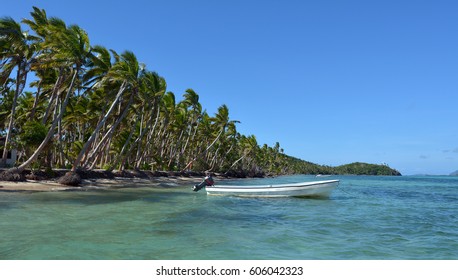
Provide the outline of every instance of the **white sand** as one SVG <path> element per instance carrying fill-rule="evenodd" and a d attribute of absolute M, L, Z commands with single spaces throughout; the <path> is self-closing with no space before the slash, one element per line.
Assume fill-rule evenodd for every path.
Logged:
<path fill-rule="evenodd" d="M 40 180 L 42 181 L 28 180 L 25 182 L 16 182 L 0 181 L 0 192 L 3 191 L 57 191 L 85 189 L 92 188 L 104 188 L 125 186 L 129 187 L 150 186 L 173 185 L 190 185 L 199 183 L 202 179 L 197 177 L 158 177 L 152 179 L 128 178 L 100 179 L 83 180 L 83 183 L 78 187 L 74 187 L 62 185 L 54 181 Z"/>

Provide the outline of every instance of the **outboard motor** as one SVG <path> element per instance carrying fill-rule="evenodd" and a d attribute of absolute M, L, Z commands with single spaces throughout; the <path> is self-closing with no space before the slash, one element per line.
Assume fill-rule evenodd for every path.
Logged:
<path fill-rule="evenodd" d="M 210 176 L 206 176 L 202 182 L 196 185 L 191 189 L 196 192 L 207 186 L 212 186 L 214 185 L 214 181 L 212 177 L 209 175 Z"/>

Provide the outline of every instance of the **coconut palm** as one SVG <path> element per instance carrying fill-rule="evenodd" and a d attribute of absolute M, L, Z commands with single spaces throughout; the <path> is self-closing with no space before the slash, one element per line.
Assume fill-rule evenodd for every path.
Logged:
<path fill-rule="evenodd" d="M 0 93 L 0 119 L 7 121 L 9 114 L 10 116 L 11 105 L 12 105 L 15 92 L 11 87 L 13 84 L 13 80 L 8 78 L 8 82 L 3 86 L 2 87 Z M 0 131 L 2 132 L 6 131 L 6 127 L 7 123 L 5 122 L 0 122 Z"/>
<path fill-rule="evenodd" d="M 253 168 L 249 165 L 256 162 L 256 153 L 259 147 L 257 141 L 256 137 L 253 135 L 251 135 L 247 137 L 246 136 L 242 136 L 239 141 L 239 147 L 241 155 L 241 157 L 235 161 L 233 163 L 229 169 L 228 171 L 234 167 L 239 162 L 248 158 L 248 159 L 244 165 L 239 169 L 244 170 L 248 170 Z"/>
<path fill-rule="evenodd" d="M 187 163 L 191 158 L 191 153 L 187 152 L 187 148 L 189 147 L 189 143 L 194 143 L 198 129 L 198 121 L 201 117 L 202 111 L 202 106 L 199 102 L 199 95 L 195 91 L 191 89 L 187 89 L 185 94 L 183 96 L 184 98 L 183 103 L 189 107 L 190 109 L 188 124 L 188 128 L 187 139 L 182 149 L 181 154 L 187 154 Z M 190 147 L 189 151 L 193 150 Z"/>
<path fill-rule="evenodd" d="M 140 75 L 144 67 L 143 65 L 139 63 L 135 55 L 131 51 L 126 51 L 121 54 L 120 59 L 111 68 L 105 77 L 106 82 L 117 83 L 121 82 L 121 85 L 115 98 L 105 116 L 94 131 L 83 147 L 83 148 L 74 162 L 72 168 L 73 173 L 80 166 L 81 160 L 94 139 L 99 130 L 113 110 L 121 97 L 126 91 L 130 93 L 129 100 L 125 108 L 129 109 L 138 93 L 140 85 Z M 121 158 L 122 154 L 119 154 L 115 162 L 117 163 Z"/>
<path fill-rule="evenodd" d="M 218 133 L 217 135 L 209 145 L 201 152 L 194 157 L 186 166 L 183 170 L 185 170 L 189 168 L 193 163 L 195 161 L 200 157 L 204 155 L 205 153 L 211 149 L 220 138 L 226 130 L 227 127 L 229 123 L 239 123 L 239 121 L 235 120 L 230 120 L 229 117 L 229 110 L 227 106 L 223 105 L 219 107 L 217 112 L 213 118 L 212 117 L 214 130 L 213 131 Z"/>
<path fill-rule="evenodd" d="M 14 126 L 15 115 L 18 96 L 20 96 L 26 84 L 27 75 L 30 70 L 36 51 L 35 45 L 31 43 L 35 38 L 35 37 L 22 30 L 21 25 L 10 17 L 4 17 L 0 19 L 0 60 L 1 62 L 0 83 L 4 85 L 12 73 L 13 69 L 16 69 L 15 90 L 8 123 L 2 158 L 0 162 L 0 165 L 4 165 L 6 161 L 9 148 L 10 141 Z"/>
<path fill-rule="evenodd" d="M 165 93 L 166 89 L 166 83 L 164 78 L 160 77 L 157 73 L 149 71 L 144 71 L 141 77 L 138 102 L 137 104 L 141 109 L 139 110 L 141 114 L 141 122 L 139 128 L 139 135 L 129 149 L 126 154 L 130 155 L 134 148 L 138 148 L 134 162 L 136 168 L 139 168 L 141 164 L 141 159 L 143 152 L 142 142 L 145 136 L 151 129 L 153 134 L 155 127 L 158 121 L 159 105 L 160 100 Z M 155 125 L 152 124 L 154 120 Z"/>
<path fill-rule="evenodd" d="M 212 143 L 207 148 L 207 150 L 212 147 L 225 131 L 229 123 L 239 123 L 239 121 L 235 120 L 230 120 L 229 117 L 229 110 L 227 106 L 223 105 L 219 107 L 217 112 L 214 118 L 213 118 L 215 127 L 220 129 L 218 135 Z"/>
<path fill-rule="evenodd" d="M 86 32 L 77 25 L 73 25 L 66 27 L 60 19 L 53 18 L 48 25 L 41 28 L 48 31 L 41 46 L 45 51 L 46 55 L 40 58 L 40 62 L 45 67 L 55 67 L 59 69 L 59 75 L 57 80 L 62 82 L 67 81 L 65 93 L 58 88 L 54 88 L 53 92 L 57 94 L 54 105 L 54 117 L 50 128 L 44 140 L 28 160 L 27 160 L 18 167 L 18 172 L 24 169 L 34 161 L 46 146 L 55 133 L 56 125 L 61 122 L 70 98 L 74 93 L 75 86 L 88 57 L 90 53 L 90 48 L 89 39 Z M 60 86 L 57 81 L 55 87 Z"/>
<path fill-rule="evenodd" d="M 112 59 L 114 58 L 114 63 L 119 62 L 119 55 L 113 50 L 110 51 L 102 46 L 94 46 L 90 55 L 86 71 L 83 77 L 83 84 L 87 88 L 86 93 L 89 97 L 89 110 L 88 114 L 100 116 L 94 128 L 94 138 L 90 140 L 97 143 L 93 149 L 88 144 L 85 148 L 89 153 L 85 161 L 86 168 L 92 161 L 94 166 L 96 162 L 95 158 L 102 156 L 100 152 L 106 143 L 106 141 L 118 125 L 112 125 L 108 131 L 101 137 L 99 134 L 109 121 L 108 117 L 112 117 L 112 112 L 107 112 L 108 108 L 116 109 L 115 105 L 119 103 L 121 96 L 125 90 L 125 84 L 112 82 L 107 82 L 107 76 L 113 65 Z M 113 99 L 111 106 L 108 102 Z M 96 141 L 101 138 L 103 140 Z"/>

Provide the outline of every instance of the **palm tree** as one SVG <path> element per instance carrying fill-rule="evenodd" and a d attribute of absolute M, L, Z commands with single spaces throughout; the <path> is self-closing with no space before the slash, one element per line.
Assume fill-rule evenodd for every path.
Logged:
<path fill-rule="evenodd" d="M 169 160 L 168 166 L 169 170 L 175 170 L 180 167 L 181 153 L 181 147 L 186 130 L 187 126 L 187 121 L 189 113 L 187 109 L 184 104 L 180 102 L 176 107 L 172 125 L 170 127 L 170 131 L 173 136 L 173 142 L 170 142 L 169 147 L 170 147 Z"/>
<path fill-rule="evenodd" d="M 125 108 L 130 108 L 134 98 L 137 94 L 139 88 L 140 74 L 143 69 L 143 67 L 138 61 L 135 55 L 132 52 L 126 51 L 120 56 L 120 60 L 112 66 L 110 70 L 105 77 L 107 82 L 112 82 L 116 83 L 121 82 L 121 85 L 116 96 L 107 112 L 87 141 L 78 155 L 73 164 L 71 172 L 75 172 L 80 165 L 84 154 L 85 154 L 95 138 L 96 135 L 111 113 L 120 99 L 124 92 L 128 90 L 130 93 L 129 101 Z M 118 158 L 120 158 L 120 154 Z"/>
<path fill-rule="evenodd" d="M 11 86 L 13 86 L 13 80 L 11 79 L 7 79 L 7 81 L 0 89 L 1 89 L 0 94 L 0 119 L 7 121 L 5 120 L 7 120 L 10 113 L 11 105 L 13 102 L 14 95 L 15 91 L 11 89 Z M 6 127 L 7 123 L 3 122 L 0 122 L 0 131 L 2 132 L 6 131 Z"/>
<path fill-rule="evenodd" d="M 35 39 L 35 37 L 22 30 L 20 23 L 9 17 L 0 18 L 0 62 L 2 60 L 0 76 L 0 81 L 3 86 L 10 76 L 12 71 L 16 68 L 16 77 L 15 82 L 16 88 L 14 93 L 9 122 L 7 128 L 7 133 L 4 145 L 3 153 L 0 165 L 4 165 L 6 161 L 9 148 L 9 145 L 13 131 L 17 101 L 18 96 L 20 96 L 26 84 L 27 74 L 30 70 L 31 65 L 33 61 L 35 53 L 35 45 L 30 43 Z"/>
<path fill-rule="evenodd" d="M 225 153 L 220 155 L 219 164 L 219 169 L 222 170 L 227 170 L 229 165 L 231 164 L 233 159 L 238 156 L 237 150 L 236 149 L 238 141 L 240 141 L 240 133 L 237 132 L 237 129 L 235 123 L 229 123 L 227 127 L 227 131 L 225 135 L 225 141 L 224 145 L 223 150 L 225 150 Z"/>
<path fill-rule="evenodd" d="M 161 102 L 161 107 L 160 105 L 162 115 L 161 116 L 161 130 L 159 131 L 157 136 L 159 140 L 158 147 L 159 151 L 158 159 L 160 158 L 161 162 L 162 162 L 167 152 L 168 140 L 172 139 L 171 134 L 170 125 L 173 121 L 175 115 L 176 105 L 175 100 L 175 96 L 173 92 L 166 92 L 166 94 L 162 97 Z"/>
<path fill-rule="evenodd" d="M 224 104 L 223 105 L 219 107 L 217 112 L 214 118 L 213 119 L 214 123 L 214 127 L 219 130 L 218 134 L 212 142 L 207 146 L 205 150 L 201 152 L 189 162 L 183 170 L 183 171 L 187 169 L 188 167 L 192 165 L 193 162 L 197 160 L 197 158 L 203 155 L 204 154 L 218 141 L 225 131 L 229 123 L 239 123 L 239 121 L 235 120 L 230 120 L 229 117 L 229 111 L 228 107 Z"/>
<path fill-rule="evenodd" d="M 156 72 L 145 71 L 141 77 L 141 87 L 139 93 L 139 102 L 137 105 L 141 107 L 141 117 L 140 132 L 138 137 L 130 147 L 126 155 L 129 155 L 136 146 L 137 150 L 135 161 L 137 170 L 140 166 L 141 162 L 142 147 L 141 143 L 145 135 L 152 129 L 154 133 L 155 125 L 152 127 L 153 121 L 157 124 L 158 120 L 159 106 L 159 102 L 166 90 L 166 84 L 165 79 L 161 77 Z"/>
<path fill-rule="evenodd" d="M 92 150 L 88 144 L 86 148 L 90 153 L 85 160 L 85 166 L 89 165 L 89 163 L 93 161 L 92 165 L 94 166 L 97 162 L 94 158 L 103 156 L 100 152 L 109 136 L 110 136 L 117 126 L 113 125 L 110 127 L 109 131 L 105 133 L 101 141 L 95 140 L 101 137 L 98 134 L 103 129 L 99 128 L 99 132 L 97 130 L 97 125 L 101 123 L 103 128 L 108 121 L 107 117 L 114 114 L 109 113 L 107 114 L 107 109 L 111 107 L 108 102 L 114 95 L 113 104 L 117 104 L 121 100 L 121 96 L 125 90 L 125 84 L 120 83 L 108 82 L 107 76 L 113 65 L 112 60 L 113 56 L 115 59 L 115 63 L 119 61 L 119 55 L 113 50 L 109 50 L 102 46 L 94 46 L 88 62 L 87 69 L 83 78 L 84 84 L 87 88 L 86 94 L 90 96 L 89 100 L 90 108 L 89 114 L 94 115 L 99 115 L 100 117 L 96 125 L 94 142 L 99 143 Z"/>
<path fill-rule="evenodd" d="M 42 47 L 46 55 L 40 58 L 40 63 L 45 67 L 57 67 L 59 71 L 58 81 L 66 81 L 65 76 L 68 72 L 70 76 L 69 84 L 66 87 L 66 94 L 63 98 L 64 93 L 57 87 L 61 85 L 57 81 L 53 92 L 57 94 L 54 105 L 54 117 L 50 128 L 45 138 L 30 158 L 20 165 L 17 169 L 19 173 L 33 162 L 48 144 L 50 140 L 54 135 L 57 124 L 61 122 L 70 98 L 74 93 L 74 89 L 82 69 L 86 62 L 91 50 L 87 33 L 77 25 L 73 25 L 66 27 L 62 21 L 56 18 L 52 18 L 46 26 L 41 26 L 40 31 L 47 30 L 47 34 L 42 43 Z"/>
<path fill-rule="evenodd" d="M 220 128 L 220 131 L 218 135 L 215 139 L 210 145 L 207 149 L 207 150 L 212 146 L 214 145 L 216 141 L 220 138 L 222 134 L 226 129 L 229 123 L 240 123 L 239 121 L 235 120 L 230 120 L 229 117 L 229 110 L 227 106 L 223 105 L 218 108 L 218 112 L 216 114 L 214 118 L 214 123 L 217 128 Z"/>
<path fill-rule="evenodd" d="M 58 72 L 54 69 L 48 68 L 41 68 L 37 66 L 31 69 L 35 70 L 34 73 L 38 80 L 32 81 L 29 86 L 32 87 L 36 87 L 35 99 L 32 107 L 30 111 L 30 119 L 38 119 L 44 116 L 47 110 L 44 111 L 42 115 L 36 116 L 36 111 L 40 109 L 39 107 L 43 107 L 47 108 L 50 106 L 46 106 L 48 101 L 47 96 L 52 94 L 54 85 L 57 79 Z M 46 124 L 46 121 L 42 122 Z"/>
<path fill-rule="evenodd" d="M 229 169 L 226 173 L 230 170 L 239 162 L 244 159 L 254 151 L 258 148 L 258 146 L 256 138 L 254 135 L 252 135 L 248 137 L 242 136 L 239 141 L 239 145 L 240 153 L 242 154 L 240 158 L 233 162 Z"/>
<path fill-rule="evenodd" d="M 202 111 L 202 106 L 199 102 L 199 95 L 195 91 L 191 89 L 187 89 L 185 94 L 183 96 L 184 98 L 183 103 L 191 108 L 189 116 L 188 125 L 188 133 L 186 143 L 182 149 L 181 154 L 187 154 L 186 162 L 190 162 L 189 161 L 192 155 L 186 151 L 189 143 L 193 143 L 195 140 L 196 134 L 198 130 L 198 121 L 201 117 Z M 190 150 L 193 148 L 189 149 Z"/>

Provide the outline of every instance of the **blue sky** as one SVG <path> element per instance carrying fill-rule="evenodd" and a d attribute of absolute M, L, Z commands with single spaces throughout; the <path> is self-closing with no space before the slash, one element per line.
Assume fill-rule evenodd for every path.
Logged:
<path fill-rule="evenodd" d="M 458 1 L 395 1 L 281 0 L 180 1 L 176 0 L 156 1 L 79 0 L 11 1 L 1 0 L 1 16 L 10 16 L 17 20 L 29 18 L 33 5 L 45 9 L 48 15 L 61 18 L 68 24 L 77 24 L 88 32 L 92 45 L 99 44 L 117 51 L 131 50 L 151 70 L 156 71 L 167 79 L 168 87 L 179 99 L 187 88 L 192 88 L 199 94 L 202 105 L 212 115 L 221 104 L 228 105 L 231 119 L 242 121 L 237 127 L 242 134 L 256 136 L 259 144 L 274 145 L 277 140 L 287 154 L 315 163 L 333 166 L 358 161 L 373 163 L 385 163 L 405 174 L 448 174 L 458 169 L 458 30 Z"/>

